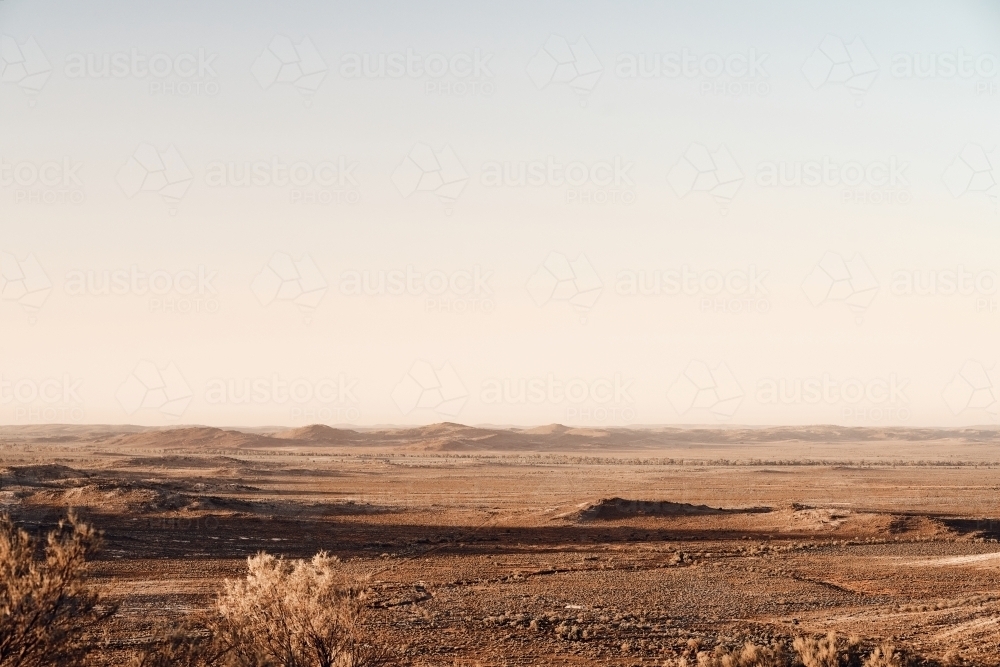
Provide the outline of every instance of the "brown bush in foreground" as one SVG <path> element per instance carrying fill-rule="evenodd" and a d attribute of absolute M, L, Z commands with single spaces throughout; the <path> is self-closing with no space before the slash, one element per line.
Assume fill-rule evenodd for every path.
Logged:
<path fill-rule="evenodd" d="M 114 612 L 114 606 L 101 604 L 98 594 L 85 585 L 86 560 L 99 548 L 100 536 L 91 527 L 81 522 L 71 513 L 67 521 L 61 521 L 56 529 L 49 533 L 41 555 L 34 540 L 23 530 L 16 527 L 6 515 L 0 515 L 0 667 L 33 667 L 47 665 L 80 665 L 99 644 L 100 625 Z"/>
<path fill-rule="evenodd" d="M 345 583 L 337 559 L 321 552 L 308 561 L 301 560 L 289 561 L 262 553 L 248 559 L 248 573 L 244 579 L 226 581 L 213 609 L 206 615 L 189 623 L 187 627 L 157 638 L 153 647 L 135 659 L 134 667 L 164 667 L 168 665 L 236 667 L 378 667 L 393 664 L 384 650 L 366 640 L 364 629 L 365 609 L 363 592 Z"/>

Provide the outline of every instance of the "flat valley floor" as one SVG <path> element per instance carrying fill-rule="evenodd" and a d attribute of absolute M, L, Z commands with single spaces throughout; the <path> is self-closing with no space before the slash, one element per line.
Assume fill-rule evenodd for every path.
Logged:
<path fill-rule="evenodd" d="M 51 527 L 71 507 L 105 533 L 104 547 L 91 572 L 96 583 L 121 605 L 107 658 L 118 663 L 158 625 L 210 604 L 223 578 L 242 576 L 247 557 L 261 551 L 300 559 L 326 549 L 372 589 L 372 622 L 378 637 L 412 665 L 658 665 L 696 640 L 704 647 L 779 640 L 834 631 L 872 641 L 888 640 L 925 660 L 982 665 L 1000 664 L 1000 458 L 996 431 L 905 437 L 898 434 L 756 437 L 703 435 L 602 447 L 582 436 L 551 446 L 491 450 L 457 425 L 441 425 L 362 445 L 346 443 L 335 434 L 303 434 L 286 440 L 214 429 L 127 432 L 9 428 L 0 434 L 0 508 L 34 532 Z"/>

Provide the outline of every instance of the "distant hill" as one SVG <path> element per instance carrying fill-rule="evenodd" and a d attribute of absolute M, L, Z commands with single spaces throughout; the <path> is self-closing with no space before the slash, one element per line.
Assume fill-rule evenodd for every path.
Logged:
<path fill-rule="evenodd" d="M 340 429 L 320 424 L 306 426 L 277 432 L 272 436 L 278 439 L 296 441 L 305 443 L 332 444 L 351 444 L 364 441 L 365 437 L 356 431 L 348 429 Z"/>
<path fill-rule="evenodd" d="M 835 426 L 717 427 L 584 428 L 553 424 L 529 428 L 487 428 L 444 422 L 416 427 L 365 429 L 336 428 L 321 424 L 285 429 L 246 429 L 199 426 L 159 427 L 80 425 L 0 426 L 0 442 L 49 444 L 74 443 L 140 450 L 202 451 L 207 450 L 354 448 L 424 452 L 524 452 L 577 453 L 595 456 L 634 452 L 667 457 L 737 459 L 761 457 L 774 459 L 810 457 L 852 459 L 898 455 L 902 458 L 924 458 L 942 460 L 958 455 L 966 456 L 975 449 L 977 459 L 1000 460 L 1000 429 L 987 427 L 965 428 L 872 428 Z"/>
<path fill-rule="evenodd" d="M 237 430 L 228 430 L 212 427 L 180 427 L 165 429 L 149 430 L 110 437 L 101 443 L 109 446 L 142 449 L 176 449 L 181 450 L 196 449 L 240 449 L 273 446 L 273 442 L 281 442 L 270 436 L 242 432 Z"/>

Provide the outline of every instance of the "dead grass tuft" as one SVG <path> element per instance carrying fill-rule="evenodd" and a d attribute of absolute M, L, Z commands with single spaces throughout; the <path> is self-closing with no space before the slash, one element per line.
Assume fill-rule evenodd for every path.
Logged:
<path fill-rule="evenodd" d="M 790 649 L 780 642 L 767 647 L 748 642 L 738 649 L 730 649 L 719 645 L 712 651 L 701 650 L 700 640 L 689 640 L 687 648 L 682 655 L 663 663 L 665 667 L 905 667 L 904 657 L 889 644 L 882 644 L 865 656 L 859 639 L 855 637 L 844 639 L 832 633 L 820 638 L 802 637 L 795 638 Z"/>

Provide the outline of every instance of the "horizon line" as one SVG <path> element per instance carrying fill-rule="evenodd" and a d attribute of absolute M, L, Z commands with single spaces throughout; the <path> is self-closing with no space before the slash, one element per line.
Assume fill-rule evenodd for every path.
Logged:
<path fill-rule="evenodd" d="M 200 428 L 207 429 L 244 431 L 293 430 L 321 427 L 337 430 L 349 430 L 354 431 L 387 429 L 398 430 L 449 426 L 493 430 L 528 430 L 549 427 L 557 427 L 574 430 L 627 430 L 636 431 L 658 429 L 697 430 L 721 430 L 744 429 L 750 430 L 828 428 L 863 430 L 1000 430 L 1000 424 L 975 424 L 954 426 L 934 425 L 849 425 L 826 423 L 788 424 L 662 424 L 604 425 L 576 425 L 553 422 L 530 424 L 469 424 L 447 421 L 420 424 L 386 423 L 366 425 L 313 423 L 295 426 L 277 424 L 260 426 L 230 425 L 219 426 L 200 423 L 186 423 L 153 425 L 97 422 L 91 423 L 32 423 L 0 424 L 0 429 L 23 428 L 93 428 L 97 427 L 164 430 Z"/>

